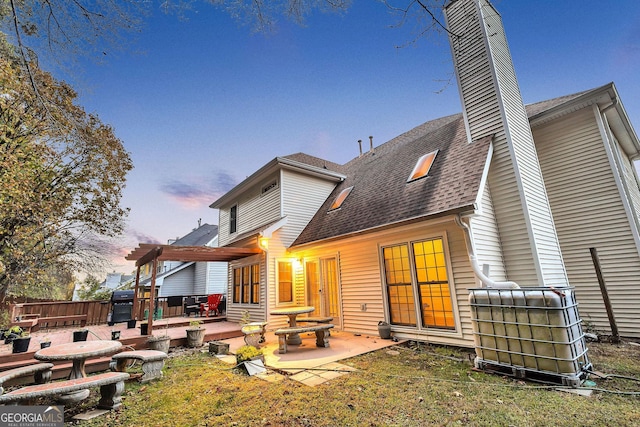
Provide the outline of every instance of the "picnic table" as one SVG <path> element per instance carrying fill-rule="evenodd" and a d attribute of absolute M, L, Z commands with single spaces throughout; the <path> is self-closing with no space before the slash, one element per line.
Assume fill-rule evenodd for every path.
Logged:
<path fill-rule="evenodd" d="M 297 325 L 296 319 L 298 315 L 313 312 L 316 308 L 312 306 L 294 306 L 290 307 L 282 308 L 271 310 L 270 315 L 285 315 L 289 317 L 289 327 L 294 329 Z M 300 337 L 298 333 L 292 333 L 288 335 L 286 340 L 287 344 L 298 345 L 302 342 Z"/>
<path fill-rule="evenodd" d="M 43 361 L 72 361 L 73 363 L 69 378 L 70 380 L 77 379 L 86 378 L 85 367 L 85 363 L 88 358 L 109 355 L 118 351 L 122 346 L 121 342 L 117 341 L 97 340 L 93 341 L 82 341 L 62 344 L 53 346 L 39 350 L 34 355 L 35 359 Z M 85 389 L 77 392 L 73 392 L 73 396 L 69 396 L 69 401 L 76 401 L 88 397 L 90 391 Z"/>

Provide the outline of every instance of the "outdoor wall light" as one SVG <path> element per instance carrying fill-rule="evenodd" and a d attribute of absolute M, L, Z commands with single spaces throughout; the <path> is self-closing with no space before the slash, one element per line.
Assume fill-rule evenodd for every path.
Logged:
<path fill-rule="evenodd" d="M 269 239 L 266 237 L 259 237 L 258 239 L 258 243 L 259 247 L 265 251 L 268 250 L 268 243 Z"/>

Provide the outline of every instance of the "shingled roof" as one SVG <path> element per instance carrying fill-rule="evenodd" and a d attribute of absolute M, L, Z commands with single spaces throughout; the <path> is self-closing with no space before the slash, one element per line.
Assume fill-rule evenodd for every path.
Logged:
<path fill-rule="evenodd" d="M 378 229 L 395 224 L 463 211 L 472 208 L 477 199 L 490 145 L 490 137 L 468 144 L 462 113 L 427 122 L 383 144 L 343 165 L 331 165 L 338 171 L 346 175 L 346 179 L 337 186 L 291 246 L 295 246 Z M 436 150 L 438 154 L 427 177 L 411 182 L 406 182 L 420 156 Z M 530 117 L 570 101 L 591 91 L 586 91 L 529 105 L 527 111 Z M 341 191 L 350 187 L 354 187 L 339 209 L 330 210 L 330 206 Z"/>

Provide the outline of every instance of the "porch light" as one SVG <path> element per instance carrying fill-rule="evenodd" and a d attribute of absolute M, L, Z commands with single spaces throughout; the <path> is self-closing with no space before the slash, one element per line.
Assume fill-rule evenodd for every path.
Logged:
<path fill-rule="evenodd" d="M 268 250 L 268 246 L 269 238 L 260 236 L 258 239 L 258 243 L 259 247 L 265 251 Z"/>

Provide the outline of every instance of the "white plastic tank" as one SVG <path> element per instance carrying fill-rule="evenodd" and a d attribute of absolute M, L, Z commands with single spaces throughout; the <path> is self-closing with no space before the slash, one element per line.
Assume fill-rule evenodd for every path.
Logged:
<path fill-rule="evenodd" d="M 503 289 L 481 288 L 470 290 L 469 300 L 472 311 L 476 356 L 476 366 L 481 369 L 496 370 L 503 373 L 545 382 L 556 382 L 575 386 L 580 384 L 590 366 L 585 341 L 573 288 L 534 287 L 536 288 Z"/>

